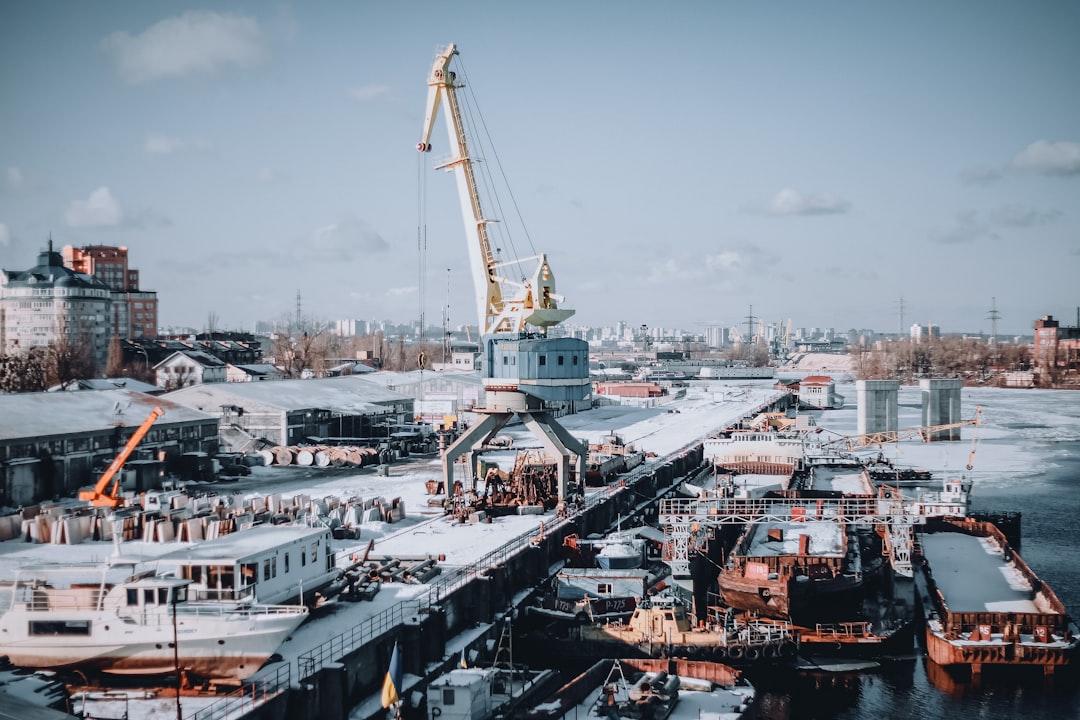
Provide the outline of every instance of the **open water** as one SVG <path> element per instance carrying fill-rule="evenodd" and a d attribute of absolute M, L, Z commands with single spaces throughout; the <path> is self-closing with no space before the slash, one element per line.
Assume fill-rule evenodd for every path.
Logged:
<path fill-rule="evenodd" d="M 965 388 L 963 395 L 964 418 L 973 416 L 975 403 L 982 406 L 985 420 L 980 427 L 973 472 L 972 510 L 1016 510 L 1022 512 L 1021 556 L 1041 579 L 1049 584 L 1074 618 L 1080 616 L 1080 392 Z M 927 662 L 917 648 L 909 658 L 883 663 L 879 670 L 848 674 L 777 673 L 750 677 L 760 691 L 759 717 L 771 720 L 801 720 L 815 718 L 869 719 L 938 718 L 961 720 L 1020 718 L 1027 720 L 1068 720 L 1080 717 L 1080 673 L 1071 672 L 1044 679 L 1040 672 L 985 671 L 981 680 L 952 674 Z M 855 410 L 851 409 L 823 412 L 817 423 L 845 434 L 855 434 Z M 921 425 L 918 391 L 901 389 L 900 428 Z M 961 460 L 948 459 L 952 470 L 962 471 L 970 449 L 971 428 L 965 428 Z M 854 386 L 840 389 L 851 406 L 855 402 Z"/>

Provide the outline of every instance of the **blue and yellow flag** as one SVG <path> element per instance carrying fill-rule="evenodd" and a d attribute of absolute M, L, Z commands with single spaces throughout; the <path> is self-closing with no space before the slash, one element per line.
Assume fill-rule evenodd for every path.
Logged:
<path fill-rule="evenodd" d="M 382 706 L 384 709 L 396 704 L 400 701 L 400 694 L 402 679 L 402 670 L 397 643 L 395 642 L 391 656 L 389 668 L 382 687 Z"/>

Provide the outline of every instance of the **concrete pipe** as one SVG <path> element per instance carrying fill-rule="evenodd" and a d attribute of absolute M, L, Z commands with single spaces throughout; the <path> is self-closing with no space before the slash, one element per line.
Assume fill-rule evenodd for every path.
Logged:
<path fill-rule="evenodd" d="M 278 465 L 287 466 L 292 464 L 293 460 L 293 454 L 289 447 L 282 446 L 276 446 L 272 451 L 274 458 L 274 463 Z"/>

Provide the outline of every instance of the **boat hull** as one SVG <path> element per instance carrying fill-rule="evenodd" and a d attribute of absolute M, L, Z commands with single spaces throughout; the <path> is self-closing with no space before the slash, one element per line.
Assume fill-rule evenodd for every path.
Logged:
<path fill-rule="evenodd" d="M 25 630 L 33 620 L 30 613 L 7 613 L 0 623 L 0 655 L 6 655 L 13 665 L 26 668 L 49 669 L 77 668 L 81 670 L 116 675 L 164 675 L 174 673 L 178 667 L 188 675 L 223 681 L 241 681 L 256 672 L 307 615 L 299 612 L 277 612 L 270 614 L 251 614 L 242 620 L 245 611 L 238 611 L 234 616 L 222 615 L 220 620 L 195 619 L 183 613 L 178 614 L 175 631 L 178 651 L 173 648 L 174 630 L 170 616 L 164 615 L 151 624 L 135 625 L 109 613 L 74 613 L 50 616 L 49 622 L 90 627 L 92 634 L 76 636 L 54 635 L 31 635 Z"/>

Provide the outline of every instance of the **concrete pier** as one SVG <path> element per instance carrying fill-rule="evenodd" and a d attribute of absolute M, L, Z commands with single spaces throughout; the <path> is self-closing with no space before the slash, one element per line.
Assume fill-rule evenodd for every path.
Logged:
<path fill-rule="evenodd" d="M 939 378 L 919 380 L 922 397 L 922 425 L 926 427 L 950 424 L 961 422 L 961 399 L 962 381 L 958 379 L 948 379 Z M 957 427 L 932 433 L 926 438 L 928 442 L 943 441 L 955 441 L 961 439 L 961 429 Z"/>
<path fill-rule="evenodd" d="M 899 380 L 858 380 L 856 384 L 858 409 L 857 418 L 857 434 L 862 435 L 883 432 L 890 432 L 898 430 L 898 402 Z"/>

